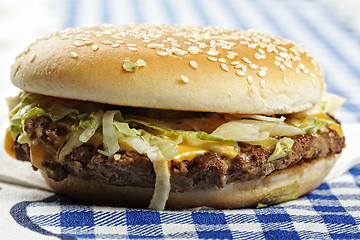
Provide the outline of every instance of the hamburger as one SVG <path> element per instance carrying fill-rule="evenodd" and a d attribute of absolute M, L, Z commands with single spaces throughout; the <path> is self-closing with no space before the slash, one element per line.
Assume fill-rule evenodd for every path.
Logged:
<path fill-rule="evenodd" d="M 10 125 L 5 140 L 7 152 L 18 160 L 30 162 L 35 170 L 39 169 L 49 184 L 56 192 L 96 203 L 156 209 L 179 209 L 203 206 L 218 208 L 262 207 L 297 198 L 319 186 L 332 167 L 344 147 L 344 138 L 340 124 L 333 116 L 344 99 L 326 92 L 321 68 L 316 60 L 300 45 L 288 40 L 253 31 L 214 27 L 155 25 L 106 25 L 87 28 L 66 29 L 38 39 L 20 54 L 11 68 L 11 83 L 23 90 L 18 96 L 8 99 Z"/>

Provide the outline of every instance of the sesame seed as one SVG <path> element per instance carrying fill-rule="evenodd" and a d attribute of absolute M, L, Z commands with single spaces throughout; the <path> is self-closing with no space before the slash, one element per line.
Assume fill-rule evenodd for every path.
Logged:
<path fill-rule="evenodd" d="M 276 66 L 280 66 L 281 65 L 280 61 L 276 60 L 275 59 L 274 65 Z"/>
<path fill-rule="evenodd" d="M 222 49 L 229 50 L 231 50 L 231 46 L 229 45 L 222 45 L 222 47 L 221 45 Z"/>
<path fill-rule="evenodd" d="M 190 66 L 195 69 L 198 69 L 198 65 L 196 61 L 191 60 L 190 62 Z"/>
<path fill-rule="evenodd" d="M 99 49 L 98 45 L 93 45 L 92 48 L 93 51 L 97 51 Z"/>
<path fill-rule="evenodd" d="M 230 64 L 234 66 L 240 64 L 240 62 L 238 61 L 237 61 L 230 62 L 232 63 Z"/>
<path fill-rule="evenodd" d="M 280 64 L 280 70 L 284 71 L 286 68 L 286 66 L 282 64 L 281 66 Z"/>
<path fill-rule="evenodd" d="M 267 71 L 269 69 L 266 67 L 260 67 L 260 70 Z"/>
<path fill-rule="evenodd" d="M 244 57 L 243 56 L 242 60 L 247 63 L 251 64 L 252 63 L 248 58 Z"/>
<path fill-rule="evenodd" d="M 111 45 L 112 43 L 112 42 L 107 40 L 104 40 L 100 42 L 106 45 Z"/>
<path fill-rule="evenodd" d="M 78 58 L 78 54 L 77 53 L 72 51 L 71 53 L 71 57 L 74 59 Z"/>
<path fill-rule="evenodd" d="M 181 79 L 184 83 L 188 83 L 189 82 L 189 78 L 183 75 L 181 75 Z"/>
<path fill-rule="evenodd" d="M 129 50 L 135 52 L 137 51 L 137 48 L 135 47 L 128 47 Z"/>
<path fill-rule="evenodd" d="M 75 41 L 73 45 L 77 47 L 84 46 L 84 43 L 79 41 L 76 41 L 76 43 Z"/>
<path fill-rule="evenodd" d="M 199 45 L 199 49 L 200 47 L 202 49 L 207 47 L 207 44 L 205 43 L 200 43 Z"/>
<path fill-rule="evenodd" d="M 29 59 L 31 61 L 29 62 L 33 62 L 36 56 L 35 54 L 32 54 Z"/>
<path fill-rule="evenodd" d="M 183 50 L 177 48 L 177 49 L 174 50 L 175 55 L 182 56 L 186 54 L 188 52 Z"/>
<path fill-rule="evenodd" d="M 265 51 L 263 49 L 259 49 L 258 52 L 263 55 L 264 53 L 265 55 Z"/>
<path fill-rule="evenodd" d="M 279 56 L 280 54 L 280 57 L 285 58 L 289 57 L 289 54 L 285 52 L 280 52 Z"/>
<path fill-rule="evenodd" d="M 254 54 L 254 58 L 259 60 L 260 59 L 262 58 L 262 55 L 257 52 Z"/>
<path fill-rule="evenodd" d="M 262 88 L 264 88 L 266 83 L 264 79 L 263 78 L 260 82 L 261 89 Z"/>
<path fill-rule="evenodd" d="M 246 73 L 240 70 L 237 70 L 235 71 L 236 75 L 241 76 L 245 76 L 246 74 Z"/>
<path fill-rule="evenodd" d="M 254 86 L 251 86 L 250 89 L 250 91 L 255 92 L 259 91 L 258 90 L 258 87 Z"/>
<path fill-rule="evenodd" d="M 300 74 L 301 71 L 299 67 L 296 68 L 296 73 L 299 74 Z"/>
<path fill-rule="evenodd" d="M 259 68 L 259 66 L 255 64 L 250 64 L 249 67 L 250 68 L 254 70 Z"/>
<path fill-rule="evenodd" d="M 298 65 L 299 69 L 303 71 L 306 67 L 305 66 L 304 64 L 300 63 Z"/>
<path fill-rule="evenodd" d="M 218 62 L 225 63 L 226 63 L 226 59 L 222 58 L 220 58 L 219 57 Z"/>
<path fill-rule="evenodd" d="M 283 77 L 283 79 L 286 85 L 289 85 L 289 83 L 285 74 Z"/>
<path fill-rule="evenodd" d="M 284 61 L 284 65 L 287 67 L 291 68 L 292 66 L 292 62 L 288 59 Z"/>
<path fill-rule="evenodd" d="M 116 48 L 120 46 L 120 44 L 118 43 L 116 43 L 111 45 L 113 46 L 111 47 Z"/>
<path fill-rule="evenodd" d="M 198 48 L 200 47 L 195 46 L 191 46 L 188 48 L 188 52 L 192 54 L 196 54 L 202 51 Z"/>
<path fill-rule="evenodd" d="M 168 53 L 163 51 L 157 51 L 156 54 L 160 56 L 164 56 L 168 55 Z"/>
<path fill-rule="evenodd" d="M 223 69 L 221 70 L 228 71 L 229 70 L 228 66 L 225 64 L 223 63 L 219 66 Z"/>
<path fill-rule="evenodd" d="M 250 74 L 248 77 L 247 75 L 247 80 L 249 84 L 252 84 L 253 82 L 253 78 Z"/>
<path fill-rule="evenodd" d="M 120 44 L 124 44 L 126 42 L 122 40 L 116 40 L 115 42 Z"/>
<path fill-rule="evenodd" d="M 214 62 L 217 61 L 217 58 L 209 56 L 207 57 L 208 59 L 209 60 Z"/>
<path fill-rule="evenodd" d="M 232 55 L 237 56 L 239 54 L 236 52 L 230 51 L 226 52 L 229 54 L 227 55 Z"/>
<path fill-rule="evenodd" d="M 92 45 L 93 43 L 94 42 L 90 40 L 87 40 L 83 42 L 85 43 L 83 44 L 88 45 Z"/>
<path fill-rule="evenodd" d="M 193 43 L 186 41 L 185 40 L 184 44 L 189 45 L 191 45 Z"/>
<path fill-rule="evenodd" d="M 237 69 L 243 68 L 244 66 L 247 67 L 245 65 L 240 63 L 241 64 L 238 64 L 234 67 Z"/>
<path fill-rule="evenodd" d="M 259 77 L 265 77 L 267 73 L 265 72 L 267 71 L 265 71 L 259 70 L 261 71 L 257 71 L 259 72 L 257 73 Z"/>
<path fill-rule="evenodd" d="M 164 44 L 161 44 L 151 43 L 147 45 L 147 48 L 154 49 L 159 49 L 164 48 Z"/>
<path fill-rule="evenodd" d="M 284 52 L 287 52 L 287 49 L 283 47 L 279 46 L 277 46 L 278 49 Z"/>
<path fill-rule="evenodd" d="M 136 44 L 125 44 L 129 47 L 136 47 L 138 45 Z"/>
<path fill-rule="evenodd" d="M 276 56 L 275 56 L 275 59 L 281 62 L 281 61 L 285 61 L 284 60 L 282 57 Z"/>
<path fill-rule="evenodd" d="M 207 54 L 211 56 L 215 56 L 219 55 L 220 52 L 213 49 L 209 49 L 211 50 L 207 51 Z"/>

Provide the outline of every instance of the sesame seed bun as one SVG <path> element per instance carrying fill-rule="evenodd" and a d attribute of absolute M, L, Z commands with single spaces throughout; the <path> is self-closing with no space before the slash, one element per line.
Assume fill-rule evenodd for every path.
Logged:
<path fill-rule="evenodd" d="M 38 40 L 17 57 L 16 62 L 12 65 L 11 76 L 12 82 L 22 90 L 53 96 L 119 105 L 165 109 L 234 113 L 253 114 L 282 114 L 296 112 L 308 109 L 318 102 L 324 89 L 322 70 L 312 56 L 300 46 L 290 41 L 251 31 L 210 27 L 169 26 L 165 25 L 125 25 L 119 26 L 105 25 L 97 27 L 69 29 L 49 35 Z M 137 62 L 140 58 L 142 65 L 134 71 L 123 65 Z"/>
<path fill-rule="evenodd" d="M 258 204 L 273 204 L 285 201 L 308 193 L 320 185 L 333 166 L 340 155 L 337 154 L 322 158 L 315 159 L 280 170 L 278 170 L 263 178 L 253 180 L 245 182 L 236 181 L 220 189 L 209 189 L 181 192 L 170 192 L 169 198 L 166 204 L 166 209 L 180 209 L 204 206 L 220 209 L 252 207 Z M 150 188 L 108 185 L 91 180 L 82 179 L 77 177 L 71 176 L 60 182 L 56 182 L 43 174 L 44 177 L 50 186 L 57 192 L 80 199 L 97 203 L 117 206 L 146 207 L 149 205 L 154 189 Z"/>

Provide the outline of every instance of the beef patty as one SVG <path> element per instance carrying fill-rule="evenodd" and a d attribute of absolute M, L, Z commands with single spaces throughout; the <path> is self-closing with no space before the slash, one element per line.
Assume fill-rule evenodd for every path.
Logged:
<path fill-rule="evenodd" d="M 247 144 L 239 143 L 239 153 L 235 158 L 231 159 L 211 153 L 207 153 L 188 160 L 178 161 L 171 161 L 171 191 L 184 191 L 216 187 L 220 188 L 236 180 L 246 181 L 258 178 L 264 177 L 274 171 L 317 158 L 321 158 L 341 152 L 344 145 L 344 137 L 340 137 L 334 130 L 330 129 L 318 133 L 318 136 L 307 134 L 292 137 L 294 144 L 290 153 L 285 157 L 272 161 L 267 160 L 272 153 L 274 149 Z M 67 130 L 57 125 L 45 116 L 29 116 L 25 122 L 25 129 L 30 140 L 45 148 L 48 153 L 42 164 L 45 174 L 56 181 L 60 181 L 71 175 L 86 179 L 92 179 L 104 184 L 146 187 L 154 187 L 155 181 L 155 175 L 152 163 L 149 158 L 136 152 L 123 151 L 117 152 L 122 156 L 116 160 L 113 156 L 106 156 L 98 152 L 95 146 L 85 144 L 75 149 L 65 157 L 64 163 L 60 164 L 56 159 L 56 153 L 61 146 L 61 140 L 67 134 Z M 22 144 L 15 142 L 14 151 L 17 159 L 30 162 L 30 149 L 28 144 Z"/>

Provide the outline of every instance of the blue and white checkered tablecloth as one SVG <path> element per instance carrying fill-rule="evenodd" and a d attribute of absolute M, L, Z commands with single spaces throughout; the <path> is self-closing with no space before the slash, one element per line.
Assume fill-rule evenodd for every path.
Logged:
<path fill-rule="evenodd" d="M 37 35 L 68 27 L 88 26 L 106 23 L 154 23 L 212 25 L 252 29 L 294 40 L 302 44 L 317 58 L 324 69 L 328 91 L 345 97 L 347 101 L 336 115 L 344 124 L 348 147 L 344 152 L 344 159 L 332 174 L 333 177 L 311 193 L 296 200 L 261 209 L 239 209 L 227 210 L 195 209 L 183 211 L 158 211 L 86 205 L 52 193 L 41 187 L 41 180 L 36 173 L 27 173 L 25 169 L 30 169 L 29 165 L 15 165 L 14 161 L 0 152 L 0 239 L 360 239 L 360 151 L 358 150 L 360 129 L 360 18 L 358 13 L 360 9 L 360 1 L 346 0 L 300 0 L 294 1 L 278 0 L 103 0 L 29 1 L 16 0 L 12 1 L 0 1 L 0 26 L 7 34 L 0 35 L 0 98 L 15 94 L 17 90 L 10 85 L 8 68 L 17 53 Z M 24 172 L 23 176 L 18 176 L 10 170 L 16 168 Z M 4 127 L 8 124 L 1 120 L 4 114 L 0 112 L 0 126 Z M 1 110 L 5 109 L 5 105 L 0 103 Z M 349 172 L 347 166 L 354 166 Z M 14 32 L 14 28 L 22 30 Z M 341 169 L 346 169 L 344 175 Z"/>

